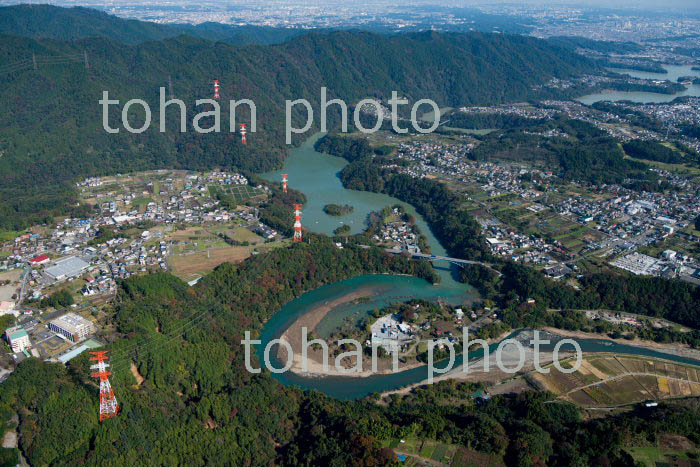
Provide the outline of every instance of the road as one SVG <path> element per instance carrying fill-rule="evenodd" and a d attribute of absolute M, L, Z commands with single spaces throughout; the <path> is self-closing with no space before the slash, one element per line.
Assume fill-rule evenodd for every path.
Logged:
<path fill-rule="evenodd" d="M 24 274 L 24 278 L 20 293 L 17 300 L 16 305 L 19 306 L 21 305 L 24 299 L 26 292 L 29 280 L 31 276 L 31 268 L 30 268 L 25 265 Z"/>
<path fill-rule="evenodd" d="M 426 259 L 430 261 L 447 261 L 454 264 L 461 265 L 465 265 L 469 264 L 474 265 L 479 265 L 489 269 L 495 272 L 500 276 L 502 275 L 499 270 L 494 269 L 492 265 L 488 263 L 477 261 L 470 260 L 466 260 L 458 258 L 434 255 L 431 255 L 423 253 L 411 253 L 411 257 L 414 258 Z M 404 250 L 389 249 L 385 249 L 385 252 L 393 254 L 402 254 Z"/>

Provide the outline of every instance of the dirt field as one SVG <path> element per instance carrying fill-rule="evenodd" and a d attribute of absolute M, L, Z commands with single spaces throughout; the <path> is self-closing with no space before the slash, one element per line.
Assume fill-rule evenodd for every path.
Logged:
<path fill-rule="evenodd" d="M 13 294 L 16 293 L 16 290 L 19 286 L 18 281 L 22 273 L 22 269 L 12 269 L 14 270 L 7 271 L 0 273 L 0 284 L 7 280 L 11 281 L 11 283 L 5 286 L 0 286 L 0 301 L 10 301 Z"/>
<path fill-rule="evenodd" d="M 248 247 L 226 247 L 197 252 L 189 254 L 172 256 L 167 260 L 177 276 L 185 279 L 197 274 L 202 274 L 212 270 L 217 266 L 225 262 L 238 263 L 249 257 L 251 249 Z"/>
<path fill-rule="evenodd" d="M 243 227 L 238 227 L 231 229 L 224 232 L 226 236 L 237 242 L 242 242 L 246 241 L 252 244 L 264 243 L 264 239 L 260 236 Z"/>

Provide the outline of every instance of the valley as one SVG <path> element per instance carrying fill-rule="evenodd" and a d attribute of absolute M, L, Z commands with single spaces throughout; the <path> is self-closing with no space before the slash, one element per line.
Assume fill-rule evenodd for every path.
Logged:
<path fill-rule="evenodd" d="M 0 8 L 0 138 L 0 323 L 5 334 L 0 351 L 0 422 L 4 427 L 2 465 L 541 465 L 695 465 L 700 455 L 700 117 L 694 35 L 623 42 L 633 25 L 610 25 L 607 14 L 543 8 L 544 17 L 525 8 L 527 21 L 514 20 L 512 5 L 502 5 L 502 16 L 483 6 L 473 10 L 409 5 L 384 17 L 381 4 L 341 21 L 334 7 L 320 16 L 313 6 L 288 6 L 289 27 L 275 27 L 278 13 L 261 6 L 267 26 L 250 18 L 250 5 L 224 10 L 208 3 L 166 13 L 154 5 L 148 18 L 204 18 L 213 7 L 223 23 L 171 24 L 120 18 L 95 10 L 34 4 Z M 666 21 L 649 13 L 648 29 L 686 33 L 693 20 Z M 578 37 L 553 37 L 563 14 Z M 318 22 L 362 25 L 357 28 L 303 29 Z M 586 38 L 598 23 L 615 42 Z M 140 4 L 114 5 L 113 11 L 143 13 Z M 233 116 L 226 103 L 246 99 Z M 162 111 L 164 98 L 182 100 Z M 303 335 L 311 341 L 305 363 Z"/>

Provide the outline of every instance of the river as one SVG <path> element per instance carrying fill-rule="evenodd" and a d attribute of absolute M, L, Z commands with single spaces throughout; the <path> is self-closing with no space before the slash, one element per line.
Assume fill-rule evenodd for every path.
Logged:
<path fill-rule="evenodd" d="M 314 145 L 322 134 L 316 134 L 308 139 L 303 145 L 291 151 L 283 169 L 262 175 L 268 180 L 280 182 L 282 173 L 288 173 L 289 186 L 305 193 L 308 202 L 303 207 L 302 222 L 311 231 L 329 234 L 342 223 L 349 223 L 353 233 L 360 232 L 366 225 L 368 213 L 398 203 L 405 207 L 408 212 L 415 216 L 417 224 L 425 234 L 434 254 L 442 255 L 446 252 L 431 232 L 423 218 L 410 206 L 386 195 L 344 189 L 337 175 L 347 163 L 344 159 L 315 152 Z M 416 277 L 387 275 L 368 275 L 358 276 L 313 290 L 288 303 L 265 324 L 260 338 L 262 342 L 256 349 L 263 362 L 263 349 L 269 341 L 278 337 L 300 316 L 317 305 L 335 300 L 354 290 L 362 289 L 368 291 L 369 299 L 360 303 L 346 303 L 333 308 L 319 324 L 317 335 L 325 337 L 346 319 L 359 319 L 375 308 L 381 308 L 392 302 L 418 298 L 430 300 L 441 299 L 453 304 L 468 303 L 479 297 L 474 289 L 454 280 L 454 271 L 450 265 L 436 263 L 441 279 L 440 285 L 433 285 Z M 423 381 L 427 378 L 427 367 L 420 367 L 392 374 L 371 376 L 366 378 L 338 377 L 304 377 L 289 372 L 272 375 L 281 383 L 321 391 L 335 398 L 347 400 L 360 398 L 374 392 L 383 392 Z M 607 341 L 584 339 L 578 341 L 584 352 L 611 352 L 659 357 L 683 363 L 700 363 L 690 359 Z M 326 215 L 321 209 L 327 203 L 350 204 L 355 208 L 353 213 L 339 218 Z M 471 353 L 469 359 L 482 357 L 482 351 Z M 273 357 L 271 362 L 278 368 L 283 365 Z M 455 366 L 460 366 L 462 359 L 458 356 Z"/>
<path fill-rule="evenodd" d="M 281 181 L 283 172 L 287 174 L 289 187 L 302 191 L 308 197 L 302 213 L 302 224 L 309 230 L 330 235 L 338 226 L 346 224 L 351 226 L 351 233 L 359 233 L 366 228 L 369 213 L 398 203 L 416 219 L 416 223 L 425 236 L 433 254 L 446 256 L 446 252 L 438 241 L 421 215 L 410 205 L 388 195 L 345 189 L 337 175 L 347 163 L 344 159 L 315 151 L 314 145 L 323 134 L 317 133 L 308 139 L 298 148 L 291 150 L 283 169 L 263 174 L 263 178 L 276 182 Z M 381 308 L 400 297 L 405 301 L 409 297 L 443 300 L 454 305 L 469 303 L 479 297 L 474 289 L 457 281 L 455 267 L 446 262 L 436 262 L 435 266 L 441 278 L 439 285 L 434 286 L 423 280 L 404 276 L 364 276 L 352 283 L 352 288 L 371 287 L 376 298 L 361 304 L 348 303 L 337 307 L 320 322 L 318 328 L 321 337 L 325 337 L 346 319 L 358 321 L 375 308 Z M 323 210 L 323 206 L 330 203 L 351 204 L 355 210 L 348 215 L 337 217 L 327 215 Z M 286 315 L 289 311 L 286 306 L 279 314 Z M 347 292 L 349 285 L 344 285 L 338 289 Z M 287 325 L 293 321 L 286 320 Z"/>
<path fill-rule="evenodd" d="M 275 182 L 281 182 L 283 172 L 287 174 L 289 187 L 303 192 L 308 197 L 302 213 L 302 223 L 304 227 L 314 232 L 331 235 L 336 228 L 344 224 L 350 225 L 352 234 L 362 232 L 367 226 L 369 212 L 380 210 L 385 207 L 399 204 L 410 214 L 415 217 L 417 226 L 425 236 L 433 254 L 446 257 L 446 251 L 435 237 L 427 223 L 412 206 L 388 195 L 347 189 L 343 187 L 338 175 L 347 164 L 344 159 L 315 151 L 314 146 L 323 133 L 317 133 L 309 138 L 299 147 L 291 150 L 282 169 L 262 174 L 263 178 Z M 455 282 L 449 263 L 434 263 L 441 274 L 441 287 L 464 289 L 465 285 Z M 330 216 L 323 212 L 323 206 L 330 203 L 341 204 L 351 204 L 355 210 L 347 215 L 338 217 Z"/>
<path fill-rule="evenodd" d="M 660 103 L 673 101 L 675 98 L 683 96 L 700 96 L 700 85 L 688 85 L 686 90 L 673 94 L 666 94 L 646 92 L 605 91 L 583 96 L 575 99 L 584 104 L 589 105 L 599 101 L 618 101 L 627 100 L 638 103 Z M 610 68 L 609 70 L 617 73 L 624 74 L 637 78 L 643 79 L 666 80 L 677 82 L 677 79 L 682 76 L 691 76 L 700 77 L 700 72 L 693 70 L 691 65 L 672 65 L 664 64 L 663 67 L 669 73 L 655 73 L 624 69 Z"/>

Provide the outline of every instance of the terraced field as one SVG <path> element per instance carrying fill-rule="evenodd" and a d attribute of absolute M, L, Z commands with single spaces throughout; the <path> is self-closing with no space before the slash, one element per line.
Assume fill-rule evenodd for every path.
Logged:
<path fill-rule="evenodd" d="M 585 358 L 577 371 L 570 374 L 561 373 L 551 365 L 549 374 L 533 373 L 527 376 L 535 384 L 558 395 L 562 399 L 587 407 L 613 407 L 642 401 L 681 397 L 700 396 L 700 369 L 690 366 L 641 357 L 596 356 Z"/>

